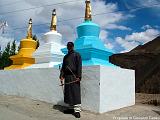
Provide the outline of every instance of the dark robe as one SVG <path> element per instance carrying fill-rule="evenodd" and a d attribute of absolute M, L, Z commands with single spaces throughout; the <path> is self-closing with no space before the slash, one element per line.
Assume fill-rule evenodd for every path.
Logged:
<path fill-rule="evenodd" d="M 68 54 L 64 56 L 63 61 L 60 77 L 61 77 L 65 78 L 64 95 L 64 102 L 71 105 L 81 104 L 81 94 L 80 85 L 80 81 L 69 84 L 66 84 L 77 80 L 76 78 L 80 78 L 78 79 L 81 80 L 82 70 L 82 62 L 80 54 L 76 52 L 74 50 L 68 53 Z"/>

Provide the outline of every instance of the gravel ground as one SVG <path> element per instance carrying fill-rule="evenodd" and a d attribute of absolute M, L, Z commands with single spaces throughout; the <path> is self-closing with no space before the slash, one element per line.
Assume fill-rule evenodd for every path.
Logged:
<path fill-rule="evenodd" d="M 37 101 L 26 98 L 14 96 L 10 96 L 0 95 L 0 120 L 75 120 L 75 117 L 71 115 L 68 115 L 64 114 L 61 112 L 64 108 L 60 106 L 58 106 L 43 102 L 39 101 Z M 101 114 L 92 113 L 88 111 L 84 111 L 80 114 L 83 116 L 79 119 L 84 120 L 160 120 L 160 106 L 155 106 L 144 104 L 141 103 L 139 99 L 135 100 L 138 101 L 135 106 L 128 107 L 121 109 Z M 141 95 L 137 94 L 139 95 L 137 96 L 143 96 Z M 141 98 L 143 97 L 138 97 Z"/>

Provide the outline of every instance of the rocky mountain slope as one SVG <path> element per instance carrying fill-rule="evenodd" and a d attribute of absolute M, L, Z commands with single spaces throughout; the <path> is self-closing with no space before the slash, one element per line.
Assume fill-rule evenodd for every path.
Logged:
<path fill-rule="evenodd" d="M 136 74 L 135 73 L 136 79 L 136 92 L 150 93 L 154 93 L 155 94 L 160 93 L 160 36 L 153 40 L 143 45 L 140 45 L 135 48 L 129 52 L 125 53 L 115 54 L 111 56 L 110 57 L 110 62 L 123 68 L 131 69 L 135 70 Z"/>

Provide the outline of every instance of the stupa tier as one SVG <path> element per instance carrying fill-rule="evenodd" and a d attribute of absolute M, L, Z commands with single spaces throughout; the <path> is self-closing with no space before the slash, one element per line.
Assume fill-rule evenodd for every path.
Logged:
<path fill-rule="evenodd" d="M 45 68 L 52 67 L 56 65 L 61 63 L 63 59 L 64 54 L 61 51 L 61 49 L 65 47 L 65 46 L 61 44 L 62 40 L 62 36 L 61 34 L 57 32 L 57 22 L 56 11 L 55 8 L 52 12 L 52 18 L 51 22 L 50 31 L 44 34 L 44 36 L 42 38 L 42 43 L 45 43 L 41 45 L 40 46 L 37 51 L 33 54 L 33 56 L 35 59 L 35 64 L 29 67 L 30 68 Z"/>
<path fill-rule="evenodd" d="M 11 56 L 10 58 L 13 62 L 11 66 L 5 68 L 5 70 L 16 69 L 22 69 L 27 67 L 30 66 L 35 63 L 35 59 L 32 56 L 32 55 L 35 51 L 37 46 L 37 42 L 36 41 L 32 39 L 32 19 L 30 19 L 29 22 L 28 30 L 27 32 L 27 36 L 26 38 L 21 40 L 20 43 L 20 49 L 17 55 Z"/>
<path fill-rule="evenodd" d="M 101 65 L 114 66 L 113 64 L 109 63 L 109 56 L 110 56 L 114 53 L 109 49 L 107 49 L 102 41 L 99 37 L 100 31 L 100 26 L 92 22 L 91 7 L 90 1 L 88 0 L 86 0 L 85 18 L 84 22 L 77 27 L 78 38 L 76 39 L 74 45 L 75 43 L 75 50 L 79 52 L 80 53 L 82 57 L 83 63 L 84 66 L 91 65 Z M 66 49 L 62 49 L 63 53 L 67 54 L 67 49 L 65 48 Z"/>

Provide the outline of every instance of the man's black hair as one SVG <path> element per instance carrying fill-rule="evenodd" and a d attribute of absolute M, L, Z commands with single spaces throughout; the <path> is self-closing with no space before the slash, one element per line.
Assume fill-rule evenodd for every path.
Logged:
<path fill-rule="evenodd" d="M 67 45 L 67 47 L 74 47 L 74 43 L 72 42 L 68 42 Z"/>

